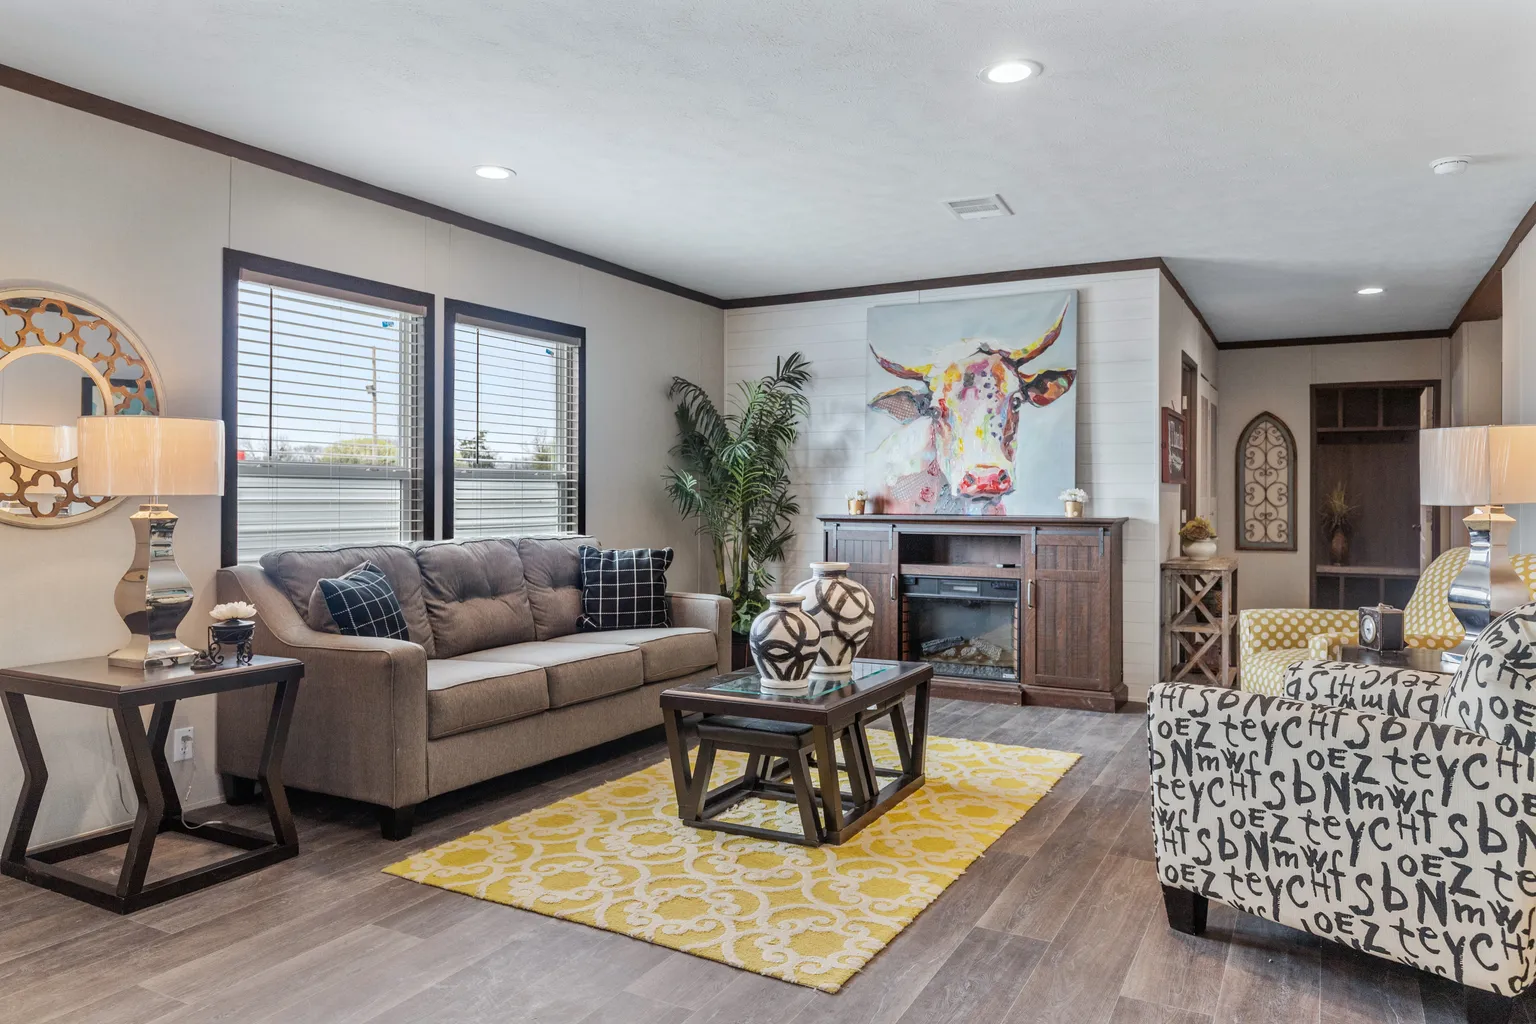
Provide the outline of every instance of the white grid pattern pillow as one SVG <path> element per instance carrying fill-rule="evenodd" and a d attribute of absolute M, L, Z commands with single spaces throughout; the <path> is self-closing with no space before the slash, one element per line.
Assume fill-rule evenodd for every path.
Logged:
<path fill-rule="evenodd" d="M 666 591 L 666 572 L 674 557 L 673 549 L 650 549 L 606 550 L 584 545 L 579 548 L 582 594 L 582 615 L 578 622 L 578 630 L 587 631 L 663 627 L 671 626 Z"/>
<path fill-rule="evenodd" d="M 338 578 L 319 580 L 317 584 L 334 621 L 343 635 L 395 639 L 408 639 L 408 630 L 399 600 L 389 580 L 375 564 L 366 561 Z"/>

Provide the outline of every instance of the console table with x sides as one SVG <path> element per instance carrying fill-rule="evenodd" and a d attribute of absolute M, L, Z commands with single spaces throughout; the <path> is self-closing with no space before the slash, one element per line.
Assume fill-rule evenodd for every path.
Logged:
<path fill-rule="evenodd" d="M 122 914 L 130 913 L 298 855 L 298 836 L 281 779 L 281 763 L 304 663 L 294 659 L 256 656 L 251 663 L 198 671 L 179 665 L 139 670 L 111 666 L 105 657 L 0 669 L 0 694 L 24 772 L 23 785 L 0 857 L 0 872 Z M 249 687 L 273 686 L 273 699 L 258 772 L 273 835 L 219 822 L 187 822 L 164 750 L 177 700 Z M 28 849 L 49 773 L 27 703 L 29 695 L 109 709 L 116 723 L 139 804 L 133 824 Z M 146 881 L 156 837 L 162 831 L 181 832 L 241 850 L 233 856 L 162 879 Z M 119 879 L 110 883 L 68 868 L 63 861 L 127 843 Z M 154 707 L 147 732 L 140 708 Z"/>
<path fill-rule="evenodd" d="M 1188 680 L 1224 687 L 1236 686 L 1240 669 L 1237 663 L 1236 611 L 1238 560 L 1230 557 L 1215 557 L 1204 560 L 1179 558 L 1162 563 L 1164 623 L 1162 681 Z"/>

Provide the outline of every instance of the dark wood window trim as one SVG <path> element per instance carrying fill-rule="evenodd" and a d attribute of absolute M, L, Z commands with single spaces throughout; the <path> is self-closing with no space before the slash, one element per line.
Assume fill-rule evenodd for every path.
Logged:
<path fill-rule="evenodd" d="M 221 515 L 221 565 L 230 566 L 238 563 L 238 364 L 239 287 L 243 271 L 424 309 L 422 348 L 422 514 L 423 537 L 429 539 L 437 536 L 435 511 L 438 444 L 432 430 L 436 415 L 436 300 L 433 294 L 255 254 L 227 248 L 223 250 L 223 333 L 222 404 L 225 427 L 225 487 Z"/>
<path fill-rule="evenodd" d="M 577 533 L 586 533 L 587 452 L 588 444 L 587 413 L 587 351 L 586 328 L 455 299 L 445 299 L 443 305 L 443 402 L 441 442 L 442 466 L 442 538 L 452 540 L 454 519 L 454 483 L 455 337 L 459 318 L 493 324 L 517 331 L 530 331 L 575 339 L 578 343 L 578 411 Z"/>

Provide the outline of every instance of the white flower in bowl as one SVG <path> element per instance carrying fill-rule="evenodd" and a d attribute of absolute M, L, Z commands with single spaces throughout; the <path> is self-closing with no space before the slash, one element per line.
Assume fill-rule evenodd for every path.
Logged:
<path fill-rule="evenodd" d="M 216 622 L 252 619 L 257 615 L 254 605 L 244 602 L 231 602 L 218 605 L 211 609 L 210 614 L 211 619 Z"/>

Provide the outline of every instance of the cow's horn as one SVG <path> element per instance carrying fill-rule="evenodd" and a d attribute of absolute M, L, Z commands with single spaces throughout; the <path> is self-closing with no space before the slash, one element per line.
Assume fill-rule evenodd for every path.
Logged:
<path fill-rule="evenodd" d="M 1036 342 L 1021 349 L 1005 353 L 1005 357 L 1016 367 L 1034 358 L 1051 346 L 1059 337 L 1063 327 L 1065 315 L 1070 305 L 1070 299 L 1058 317 L 1053 327 L 1040 337 Z"/>
<path fill-rule="evenodd" d="M 887 359 L 880 355 L 870 344 L 870 350 L 875 359 L 884 370 L 897 377 L 910 380 L 926 380 L 928 374 L 932 367 L 932 363 L 921 367 L 911 368 Z"/>

